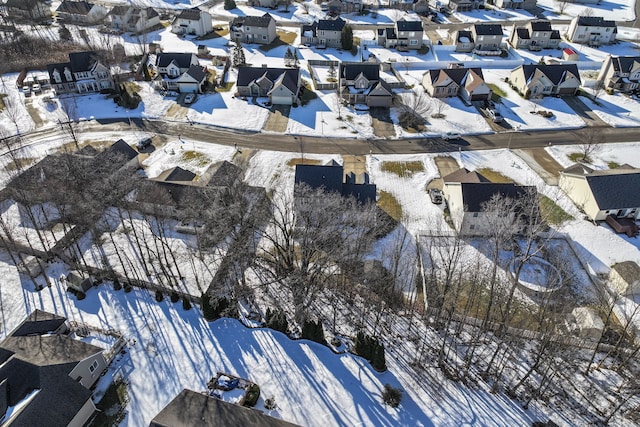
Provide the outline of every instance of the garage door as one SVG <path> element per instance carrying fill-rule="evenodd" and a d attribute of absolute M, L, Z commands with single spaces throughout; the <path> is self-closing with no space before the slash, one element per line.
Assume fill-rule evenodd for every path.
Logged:
<path fill-rule="evenodd" d="M 367 101 L 367 105 L 370 107 L 389 107 L 391 103 L 391 99 L 388 97 L 368 97 Z"/>
<path fill-rule="evenodd" d="M 179 91 L 182 93 L 193 93 L 198 92 L 198 87 L 197 83 L 179 83 Z"/>
<path fill-rule="evenodd" d="M 471 101 L 481 101 L 489 99 L 487 94 L 473 94 L 471 97 Z"/>
<path fill-rule="evenodd" d="M 272 96 L 271 99 L 272 104 L 277 105 L 291 105 L 291 97 L 289 96 Z"/>

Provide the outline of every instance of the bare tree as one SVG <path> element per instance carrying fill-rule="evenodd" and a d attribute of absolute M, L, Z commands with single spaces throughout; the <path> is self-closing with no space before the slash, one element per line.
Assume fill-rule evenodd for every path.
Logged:
<path fill-rule="evenodd" d="M 556 3 L 558 7 L 558 13 L 561 15 L 563 15 L 565 11 L 569 4 L 569 2 L 567 1 L 559 0 L 561 1 L 557 1 Z"/>
<path fill-rule="evenodd" d="M 580 160 L 589 163 L 593 162 L 592 156 L 598 153 L 602 149 L 602 145 L 606 142 L 603 132 L 600 128 L 594 128 L 587 132 L 584 136 L 581 144 L 578 145 L 579 152 L 580 156 Z"/>
<path fill-rule="evenodd" d="M 447 116 L 443 113 L 449 109 L 449 105 L 445 102 L 442 100 L 433 97 L 432 102 L 432 108 L 435 112 L 430 116 L 433 118 L 441 119 L 446 117 Z"/>
<path fill-rule="evenodd" d="M 61 117 L 59 121 L 61 127 L 71 138 L 77 150 L 79 150 L 79 141 L 77 128 L 78 120 L 78 111 L 77 100 L 75 96 L 60 98 L 60 107 Z"/>
<path fill-rule="evenodd" d="M 432 107 L 432 105 L 423 91 L 411 91 L 399 94 L 396 98 L 400 112 L 398 117 L 399 123 L 403 128 L 421 129 L 425 123 L 425 118 L 429 113 Z"/>

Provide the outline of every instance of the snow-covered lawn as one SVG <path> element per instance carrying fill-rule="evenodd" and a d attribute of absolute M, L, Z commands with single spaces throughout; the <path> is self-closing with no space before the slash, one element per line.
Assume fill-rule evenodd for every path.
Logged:
<path fill-rule="evenodd" d="M 580 98 L 587 106 L 591 108 L 598 117 L 611 126 L 616 127 L 636 127 L 640 126 L 640 98 L 627 96 L 617 93 L 611 95 L 604 93 L 598 97 L 598 105 L 586 97 Z"/>
<path fill-rule="evenodd" d="M 600 16 L 607 20 L 624 21 L 633 21 L 635 18 L 635 0 L 619 0 L 602 2 L 595 4 L 567 3 L 566 7 L 563 14 L 559 16 L 559 2 L 555 0 L 539 0 L 536 5 L 545 9 L 544 14 L 546 18 L 551 20 L 556 19 L 570 19 L 576 16 L 584 15 L 588 9 L 591 11 L 592 16 Z"/>

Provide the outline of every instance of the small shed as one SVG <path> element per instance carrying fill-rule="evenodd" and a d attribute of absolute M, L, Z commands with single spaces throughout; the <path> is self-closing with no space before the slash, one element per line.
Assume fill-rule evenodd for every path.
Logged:
<path fill-rule="evenodd" d="M 599 340 L 604 330 L 604 324 L 602 320 L 595 309 L 588 307 L 577 307 L 571 312 L 575 320 L 580 338 L 596 341 Z"/>
<path fill-rule="evenodd" d="M 84 278 L 80 272 L 76 271 L 70 271 L 67 275 L 65 280 L 68 288 L 73 289 L 77 291 L 86 293 L 93 285 L 93 279 L 89 276 Z"/>
<path fill-rule="evenodd" d="M 622 296 L 630 296 L 636 294 L 640 294 L 640 266 L 636 263 L 632 261 L 625 261 L 613 265 L 610 270 L 609 277 L 610 286 Z"/>
<path fill-rule="evenodd" d="M 562 55 L 562 59 L 566 61 L 577 61 L 579 60 L 579 56 L 577 52 L 571 48 L 568 48 L 568 47 L 563 49 Z"/>

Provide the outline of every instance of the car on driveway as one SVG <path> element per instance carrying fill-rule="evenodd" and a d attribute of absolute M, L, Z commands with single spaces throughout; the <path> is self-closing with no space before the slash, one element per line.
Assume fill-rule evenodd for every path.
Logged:
<path fill-rule="evenodd" d="M 24 96 L 27 97 L 31 95 L 31 87 L 27 85 L 24 85 L 22 89 Z"/>
<path fill-rule="evenodd" d="M 442 134 L 441 137 L 444 140 L 456 140 L 461 138 L 461 137 L 460 133 L 452 131 L 448 131 L 448 132 Z"/>
<path fill-rule="evenodd" d="M 41 92 L 41 85 L 38 83 L 34 83 L 32 87 L 32 91 L 33 93 L 37 93 Z"/>
<path fill-rule="evenodd" d="M 490 108 L 485 111 L 487 111 L 487 115 L 493 122 L 498 123 L 503 121 L 503 117 L 500 113 L 500 112 L 495 109 L 491 108 Z"/>
<path fill-rule="evenodd" d="M 151 146 L 152 142 L 152 138 L 150 137 L 146 137 L 142 139 L 137 143 L 137 147 L 138 151 L 141 151 L 145 149 L 150 146 Z"/>
<path fill-rule="evenodd" d="M 436 204 L 440 204 L 443 202 L 443 198 L 441 190 L 434 188 L 433 188 L 429 190 L 429 195 L 432 203 Z"/>
<path fill-rule="evenodd" d="M 194 93 L 190 93 L 185 96 L 184 101 L 185 104 L 189 104 L 193 103 L 196 99 L 196 94 Z"/>

